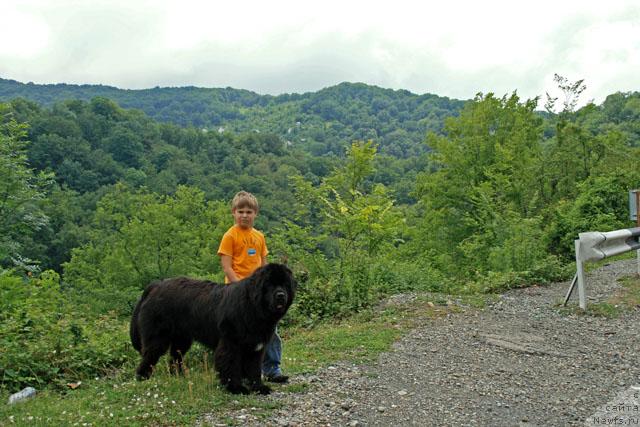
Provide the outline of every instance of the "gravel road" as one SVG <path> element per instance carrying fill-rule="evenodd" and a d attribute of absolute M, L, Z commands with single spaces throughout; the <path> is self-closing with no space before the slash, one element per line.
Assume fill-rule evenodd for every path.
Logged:
<path fill-rule="evenodd" d="M 465 308 L 463 312 L 432 320 L 426 319 L 369 366 L 342 363 L 325 368 L 311 375 L 295 376 L 291 382 L 310 384 L 306 391 L 299 393 L 276 392 L 266 398 L 281 406 L 265 419 L 249 408 L 205 415 L 200 423 L 204 425 L 226 425 L 230 422 L 240 425 L 303 426 L 405 426 L 415 425 L 552 426 L 612 424 L 607 419 L 593 416 L 608 402 L 640 383 L 640 367 L 636 361 L 640 350 L 639 329 L 640 309 L 632 309 L 615 319 L 567 313 L 556 307 L 563 299 L 570 283 L 565 282 L 543 287 L 533 287 L 505 292 L 500 298 L 483 309 Z M 609 264 L 587 275 L 587 291 L 590 304 L 605 299 L 619 288 L 618 278 L 635 273 L 636 260 L 628 260 Z M 635 412 L 627 425 L 640 425 L 640 412 Z M 577 289 L 571 303 L 577 306 Z"/>

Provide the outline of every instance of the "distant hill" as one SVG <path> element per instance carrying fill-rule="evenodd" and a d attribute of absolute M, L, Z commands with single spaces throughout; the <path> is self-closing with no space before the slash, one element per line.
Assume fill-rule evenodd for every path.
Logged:
<path fill-rule="evenodd" d="M 124 108 L 140 109 L 155 120 L 222 132 L 226 131 L 241 132 L 249 131 L 274 133 L 292 145 L 299 145 L 314 154 L 341 153 L 351 141 L 372 139 L 379 145 L 382 152 L 402 158 L 424 152 L 428 148 L 422 143 L 428 131 L 441 132 L 445 117 L 457 115 L 464 104 L 462 101 L 430 94 L 417 95 L 405 90 L 385 89 L 360 83 L 344 83 L 318 91 L 303 94 L 261 95 L 251 91 L 231 88 L 204 88 L 190 87 L 126 90 L 104 85 L 36 84 L 0 79 L 0 102 L 20 97 L 48 106 L 69 99 L 89 100 L 95 97 L 104 97 L 114 101 Z"/>

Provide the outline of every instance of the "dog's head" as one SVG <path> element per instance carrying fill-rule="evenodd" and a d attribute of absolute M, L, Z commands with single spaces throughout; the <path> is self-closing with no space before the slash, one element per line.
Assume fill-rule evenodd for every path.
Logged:
<path fill-rule="evenodd" d="M 290 269 L 283 264 L 272 263 L 267 265 L 256 271 L 257 280 L 256 285 L 261 286 L 262 305 L 270 312 L 277 316 L 282 317 L 287 311 L 293 302 L 295 295 L 297 284 Z"/>

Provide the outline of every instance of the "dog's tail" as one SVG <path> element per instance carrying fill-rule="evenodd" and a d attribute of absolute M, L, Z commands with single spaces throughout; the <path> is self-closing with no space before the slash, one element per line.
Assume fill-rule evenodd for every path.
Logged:
<path fill-rule="evenodd" d="M 150 283 L 145 289 L 140 299 L 135 307 L 133 311 L 131 320 L 130 325 L 130 336 L 131 342 L 134 348 L 139 352 L 141 352 L 142 345 L 138 322 L 138 318 L 142 303 L 146 298 L 154 287 L 155 283 Z"/>

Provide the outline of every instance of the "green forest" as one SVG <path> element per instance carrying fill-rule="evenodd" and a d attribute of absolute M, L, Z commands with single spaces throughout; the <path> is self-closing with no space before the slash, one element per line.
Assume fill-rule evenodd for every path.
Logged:
<path fill-rule="evenodd" d="M 288 145 L 299 146 L 318 156 L 329 154 L 344 155 L 344 141 L 374 139 L 381 152 L 398 157 L 408 157 L 426 152 L 426 146 L 420 143 L 428 131 L 441 132 L 446 117 L 457 115 L 465 102 L 429 94 L 416 95 L 404 90 L 396 91 L 358 83 L 344 83 L 315 92 L 302 94 L 286 94 L 278 96 L 260 95 L 246 90 L 186 87 L 174 88 L 157 88 L 145 90 L 125 90 L 99 85 L 69 85 L 65 84 L 45 85 L 26 84 L 0 78 L 0 102 L 22 97 L 50 107 L 56 103 L 70 99 L 89 101 L 96 97 L 108 98 L 124 109 L 140 109 L 156 121 L 220 132 L 264 132 L 277 135 Z"/>
<path fill-rule="evenodd" d="M 239 189 L 255 193 L 262 207 L 255 226 L 266 234 L 271 261 L 289 263 L 299 283 L 297 300 L 281 326 L 309 327 L 365 310 L 385 296 L 407 291 L 477 294 L 568 279 L 573 275 L 573 241 L 579 232 L 629 228 L 628 190 L 640 187 L 640 93 L 613 93 L 600 105 L 590 103 L 577 109 L 585 84 L 555 76 L 563 98 L 522 100 L 515 92 L 503 95 L 481 93 L 467 102 L 346 82 L 314 93 L 265 96 L 237 89 L 159 88 L 141 91 L 121 90 L 105 86 L 35 85 L 0 79 L 0 347 L 0 388 L 13 392 L 28 384 L 55 388 L 73 379 L 92 378 L 136 361 L 126 333 L 130 312 L 145 285 L 155 279 L 184 275 L 222 281 L 222 273 L 216 251 L 223 232 L 233 223 L 229 203 Z"/>

